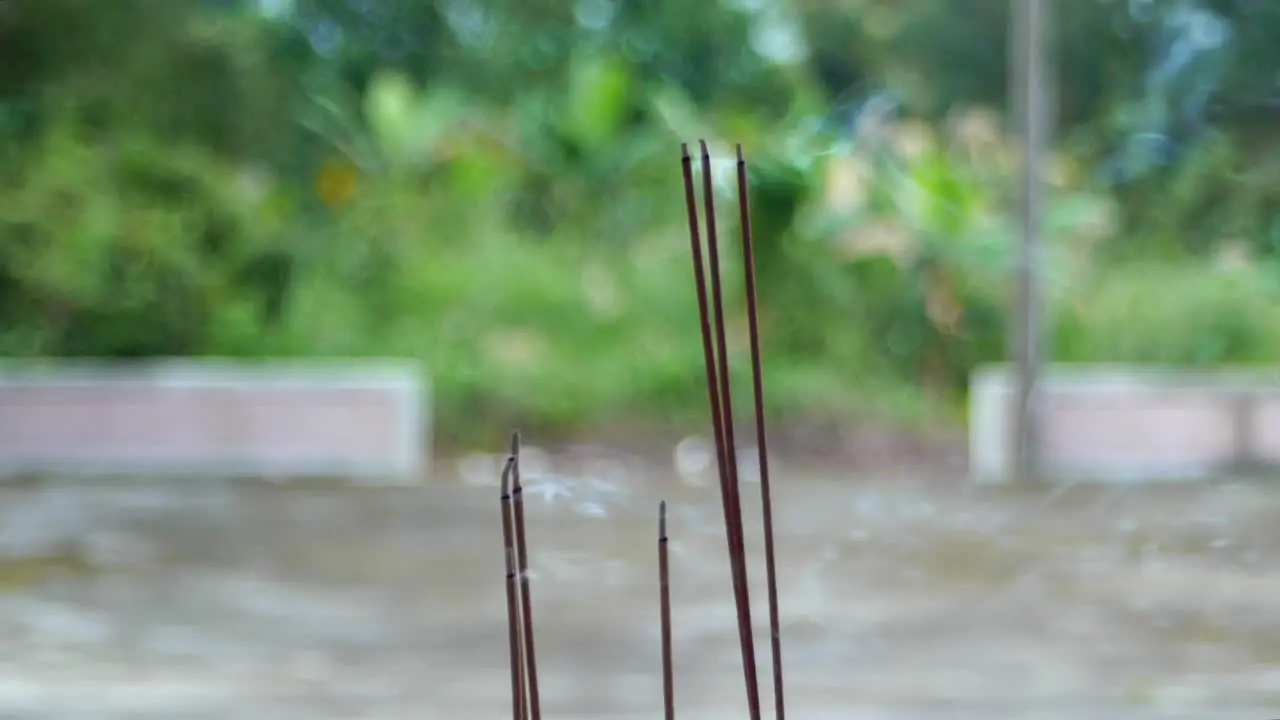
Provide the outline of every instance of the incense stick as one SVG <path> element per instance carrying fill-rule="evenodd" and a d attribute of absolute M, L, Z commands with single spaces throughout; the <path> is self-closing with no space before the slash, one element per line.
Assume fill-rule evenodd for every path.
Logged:
<path fill-rule="evenodd" d="M 691 244 L 691 251 L 706 375 L 706 380 L 713 430 L 718 477 L 721 485 L 721 502 L 725 524 L 733 591 L 744 664 L 744 678 L 748 677 L 746 673 L 745 631 L 743 620 L 738 565 L 735 561 L 736 545 L 733 538 L 733 530 L 731 496 L 724 486 L 727 475 L 723 438 L 722 413 L 711 324 L 701 240 L 698 219 L 698 212 L 691 160 L 687 144 L 682 144 L 682 166 Z"/>
<path fill-rule="evenodd" d="M 540 720 L 540 695 L 538 681 L 532 610 L 528 569 L 528 560 L 523 499 L 519 462 L 520 436 L 518 432 L 512 434 L 511 447 L 512 469 L 512 501 L 516 547 L 516 556 L 519 579 L 525 667 L 527 679 L 528 703 L 528 720 Z"/>
<path fill-rule="evenodd" d="M 744 533 L 741 508 L 739 468 L 737 461 L 731 386 L 717 228 L 714 201 L 714 185 L 710 155 L 705 141 L 700 141 L 705 209 L 706 235 L 719 366 L 718 375 L 722 408 L 723 447 L 728 471 L 725 486 L 730 492 L 735 549 L 734 558 L 738 565 L 739 582 L 742 594 L 742 622 L 745 628 L 745 658 L 750 716 L 752 720 L 760 719 L 759 695 L 748 577 L 745 556 Z"/>
<path fill-rule="evenodd" d="M 776 720 L 785 720 L 785 710 L 780 625 L 770 482 L 764 402 L 763 372 L 758 313 L 758 304 L 747 168 L 740 143 L 736 148 L 737 162 L 737 179 L 742 245 L 742 253 L 749 331 L 759 472 L 761 489 L 763 525 L 773 681 Z"/>
<path fill-rule="evenodd" d="M 509 457 L 504 466 L 501 476 L 501 500 L 502 522 L 506 576 L 505 580 L 508 618 L 512 705 L 512 720 L 525 720 L 524 662 L 521 641 L 521 624 L 518 608 L 517 571 L 512 524 L 510 482 L 515 463 L 515 457 Z"/>
<path fill-rule="evenodd" d="M 682 163 L 695 283 L 704 353 L 709 401 L 717 451 L 716 455 L 735 603 L 748 704 L 751 720 L 759 720 L 759 700 L 756 680 L 754 650 L 741 537 L 740 509 L 737 504 L 735 457 L 732 453 L 733 440 L 727 428 L 726 417 L 732 409 L 723 404 L 723 392 L 728 390 L 727 363 L 722 321 L 716 329 L 719 342 L 713 345 L 711 315 L 708 301 L 691 161 L 687 144 L 682 144 Z M 718 289 L 718 246 L 712 240 L 715 234 L 714 213 L 709 157 L 703 142 L 704 190 L 708 207 L 708 253 L 712 259 L 713 290 Z M 717 369 L 716 344 L 722 352 L 721 372 Z M 720 308 L 718 319 L 723 320 L 722 298 L 717 295 Z"/>
<path fill-rule="evenodd" d="M 689 144 L 682 144 L 682 166 L 698 309 L 717 464 L 750 720 L 760 720 L 761 714 L 735 438 L 730 368 L 710 154 L 705 140 L 700 142 L 706 233 L 705 262 Z M 513 720 L 541 720 L 522 484 L 520 474 L 520 434 L 512 433 L 510 453 L 501 475 L 502 526 L 505 561 Z M 736 172 L 754 402 L 754 416 L 760 477 L 775 711 L 775 720 L 785 720 L 785 703 L 776 564 L 766 424 L 757 283 L 746 160 L 738 144 Z M 664 718 L 675 719 L 674 668 L 666 501 L 659 502 L 658 560 Z"/>
<path fill-rule="evenodd" d="M 671 610 L 670 601 L 668 547 L 666 504 L 663 500 L 659 505 L 659 525 L 658 554 L 660 597 L 660 625 L 661 631 L 664 713 L 665 720 L 674 720 L 675 716 Z"/>

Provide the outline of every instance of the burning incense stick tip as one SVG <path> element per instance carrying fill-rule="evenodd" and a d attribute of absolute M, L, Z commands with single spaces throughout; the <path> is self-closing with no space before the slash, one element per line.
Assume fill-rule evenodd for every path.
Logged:
<path fill-rule="evenodd" d="M 510 497 L 510 482 L 515 459 L 513 456 L 509 456 L 505 463 L 502 471 L 500 480 L 502 500 L 508 500 Z"/>
<path fill-rule="evenodd" d="M 681 143 L 682 160 L 687 161 L 690 159 L 690 156 L 688 143 Z"/>
<path fill-rule="evenodd" d="M 700 139 L 699 143 L 702 156 L 709 157 L 709 152 L 707 142 L 704 140 Z"/>
<path fill-rule="evenodd" d="M 518 457 L 520 452 L 521 440 L 519 431 L 514 431 L 511 436 L 510 453 L 513 457 Z"/>
<path fill-rule="evenodd" d="M 667 540 L 667 528 L 666 501 L 661 501 L 659 505 L 659 538 L 662 542 Z"/>
<path fill-rule="evenodd" d="M 736 146 L 736 150 L 737 162 L 742 165 L 745 161 L 744 160 L 743 149 L 741 143 L 737 143 Z"/>

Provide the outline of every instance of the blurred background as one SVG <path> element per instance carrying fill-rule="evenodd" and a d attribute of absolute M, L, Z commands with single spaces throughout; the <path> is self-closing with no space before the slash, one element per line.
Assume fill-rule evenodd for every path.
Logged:
<path fill-rule="evenodd" d="M 971 368 L 1006 356 L 1010 333 L 1019 146 L 1009 130 L 1010 4 L 1005 0 L 820 0 L 720 2 L 695 8 L 676 2 L 460 2 L 321 0 L 6 0 L 0 7 L 1 352 L 10 356 L 404 356 L 423 359 L 435 385 L 441 442 L 473 445 L 514 421 L 551 435 L 612 424 L 703 422 L 702 374 L 678 168 L 678 143 L 707 136 L 722 157 L 744 142 L 752 168 L 771 410 L 780 418 L 873 419 L 895 425 L 955 421 Z M 1051 34 L 1054 134 L 1045 220 L 1048 356 L 1061 361 L 1153 361 L 1177 364 L 1263 363 L 1279 356 L 1275 163 L 1271 159 L 1277 65 L 1272 33 L 1280 6 L 1242 0 L 1091 0 L 1054 4 Z"/>
<path fill-rule="evenodd" d="M 503 717 L 504 634 L 494 490 L 495 452 L 517 425 L 532 442 L 603 441 L 604 449 L 530 454 L 532 559 L 546 630 L 547 705 L 564 717 L 652 717 L 656 711 L 656 641 L 650 632 L 652 508 L 659 490 L 672 501 L 680 652 L 699 717 L 741 717 L 741 694 L 717 506 L 705 448 L 623 457 L 626 435 L 706 433 L 706 400 L 679 166 L 679 142 L 708 138 L 723 181 L 721 236 L 735 238 L 731 145 L 743 143 L 750 163 L 769 408 L 777 434 L 886 438 L 876 469 L 856 475 L 814 456 L 777 491 L 786 641 L 798 717 L 920 718 L 967 709 L 986 717 L 1257 717 L 1280 696 L 1274 610 L 1279 502 L 1262 486 L 982 491 L 954 482 L 971 370 L 1009 357 L 1014 334 L 1021 145 L 1013 121 L 1010 0 L 34 0 L 0 0 L 0 357 L 416 358 L 429 372 L 441 471 L 426 493 L 218 485 L 4 487 L 0 514 L 0 713 L 7 717 Z M 1042 227 L 1044 357 L 1053 361 L 1265 366 L 1280 359 L 1280 86 L 1280 4 L 1270 0 L 1072 0 L 1048 4 L 1051 136 Z M 735 253 L 729 253 L 730 341 L 742 350 L 747 336 Z M 896 473 L 938 447 L 942 481 Z"/>

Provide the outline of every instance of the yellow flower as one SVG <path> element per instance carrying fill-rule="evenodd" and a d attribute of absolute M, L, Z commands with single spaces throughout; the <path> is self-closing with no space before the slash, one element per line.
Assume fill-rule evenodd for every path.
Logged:
<path fill-rule="evenodd" d="M 328 160 L 320 172 L 316 181 L 318 194 L 322 201 L 331 208 L 337 208 L 346 205 L 353 197 L 358 187 L 360 178 L 359 170 L 350 162 L 343 160 Z"/>

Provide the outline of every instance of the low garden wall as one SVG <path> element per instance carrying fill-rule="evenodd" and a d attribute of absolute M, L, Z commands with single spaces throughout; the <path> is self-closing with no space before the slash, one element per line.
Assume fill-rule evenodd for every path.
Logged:
<path fill-rule="evenodd" d="M 1137 366 L 1052 365 L 1046 369 L 1038 390 L 1041 472 L 1050 479 L 1128 481 L 1212 478 L 1280 472 L 1280 372 L 1264 370 L 1187 370 Z M 969 437 L 971 474 L 980 482 L 1010 480 L 1012 463 L 1015 373 L 1011 366 L 982 367 L 971 379 Z"/>
<path fill-rule="evenodd" d="M 419 369 L 412 364 L 380 361 L 304 362 L 240 362 L 184 359 L 133 364 L 84 363 L 0 364 L 0 477 L 29 476 L 155 478 L 183 477 L 324 478 L 403 482 L 421 479 L 429 461 L 430 416 L 428 386 Z"/>

